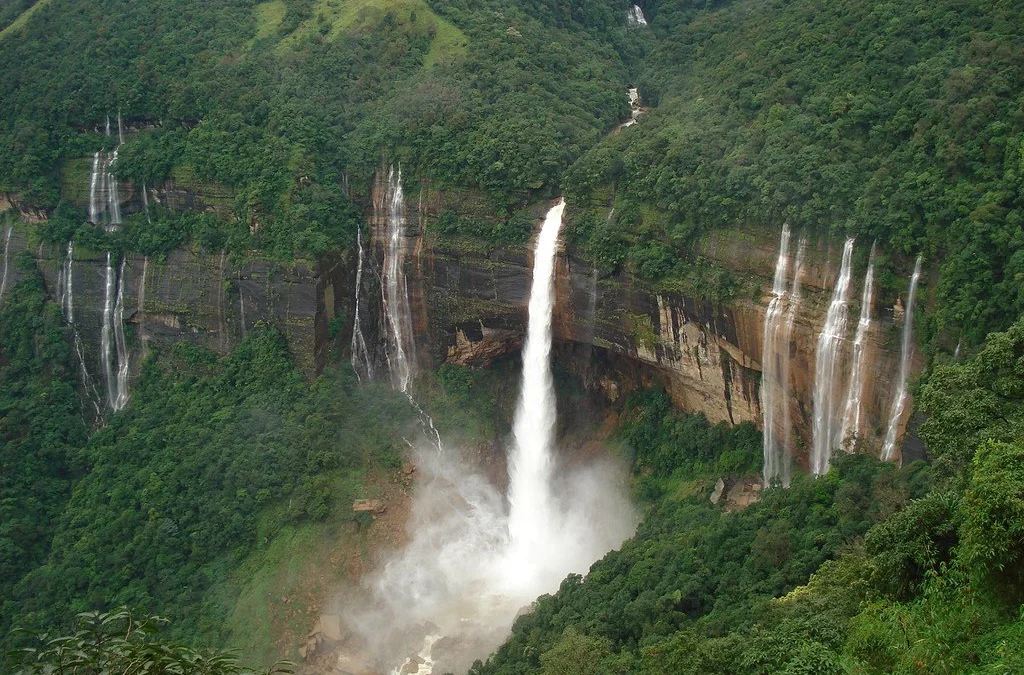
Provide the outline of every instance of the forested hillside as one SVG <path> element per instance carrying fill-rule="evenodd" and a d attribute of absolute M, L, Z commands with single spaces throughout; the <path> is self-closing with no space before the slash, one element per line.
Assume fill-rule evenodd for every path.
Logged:
<path fill-rule="evenodd" d="M 635 401 L 621 432 L 623 441 L 636 450 L 635 471 L 644 496 L 657 495 L 634 539 L 593 566 L 587 578 L 569 577 L 555 595 L 541 598 L 532 612 L 516 621 L 511 639 L 485 665 L 477 664 L 472 673 L 750 673 L 1017 673 L 1024 665 L 1024 623 L 1019 612 L 1024 596 L 1024 428 L 1021 415 L 1024 411 L 1024 323 L 1018 322 L 1008 332 L 991 335 L 987 346 L 970 362 L 936 368 L 922 388 L 921 407 L 929 417 L 921 432 L 937 462 L 931 467 L 918 462 L 899 469 L 862 456 L 843 456 L 827 477 L 796 482 L 787 490 L 770 490 L 761 502 L 737 513 L 724 512 L 707 501 L 713 479 L 723 467 L 707 460 L 726 457 L 736 446 L 727 439 L 699 433 L 700 424 L 674 419 L 657 396 Z M 651 448 L 672 448 L 674 464 L 650 459 Z"/>
<path fill-rule="evenodd" d="M 858 236 L 867 243 L 877 241 L 887 255 L 877 261 L 884 275 L 903 270 L 918 252 L 941 263 L 938 300 L 930 330 L 962 335 L 977 345 L 989 331 L 1007 328 L 1024 309 L 1020 292 L 1024 272 L 1022 190 L 1024 151 L 1024 29 L 1017 2 L 850 3 L 786 2 L 692 2 L 688 0 L 661 0 L 650 7 L 655 43 L 640 67 L 639 85 L 646 102 L 654 107 L 637 128 L 604 139 L 571 169 L 564 182 L 570 199 L 581 202 L 607 199 L 607 185 L 615 185 L 615 214 L 609 221 L 606 208 L 576 225 L 576 241 L 607 268 L 626 264 L 642 276 L 669 289 L 699 287 L 692 244 L 700 233 L 741 223 L 788 223 L 812 232 Z"/>

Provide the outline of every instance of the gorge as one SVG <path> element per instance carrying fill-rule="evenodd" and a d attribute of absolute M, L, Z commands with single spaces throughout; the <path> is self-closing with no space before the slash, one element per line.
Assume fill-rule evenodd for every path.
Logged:
<path fill-rule="evenodd" d="M 1020 490 L 1024 429 L 1021 157 L 1022 19 L 1014 3 L 879 3 L 487 0 L 275 0 L 219 3 L 20 0 L 0 11 L 0 246 L 0 671 L 46 675 L 72 646 L 79 659 L 192 663 L 213 675 L 279 672 L 286 657 L 301 675 L 505 675 L 829 672 L 1016 672 L 1024 642 Z"/>

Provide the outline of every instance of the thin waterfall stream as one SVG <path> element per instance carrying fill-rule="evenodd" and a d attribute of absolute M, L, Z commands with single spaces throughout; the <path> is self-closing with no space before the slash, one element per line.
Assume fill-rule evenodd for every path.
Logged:
<path fill-rule="evenodd" d="M 849 288 L 851 277 L 852 254 L 854 239 L 846 239 L 843 251 L 841 265 L 823 327 L 818 339 L 815 363 L 815 382 L 813 396 L 813 417 L 811 469 L 813 474 L 822 475 L 828 471 L 832 450 L 838 445 L 841 426 L 838 400 L 836 394 L 839 387 L 838 373 L 847 326 Z"/>
<path fill-rule="evenodd" d="M 901 358 L 896 391 L 888 421 L 887 430 L 882 449 L 881 458 L 886 461 L 894 461 L 896 457 L 897 436 L 909 396 L 907 385 L 913 348 L 912 334 L 913 330 L 913 314 L 917 288 L 921 273 L 922 257 L 918 256 L 909 286 L 904 316 L 904 322 L 901 343 Z"/>

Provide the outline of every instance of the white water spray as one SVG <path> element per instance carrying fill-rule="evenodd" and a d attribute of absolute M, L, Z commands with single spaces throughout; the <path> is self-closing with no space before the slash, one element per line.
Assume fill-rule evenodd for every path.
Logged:
<path fill-rule="evenodd" d="M 882 450 L 881 457 L 884 461 L 895 461 L 898 430 L 905 410 L 908 397 L 907 383 L 913 349 L 913 315 L 917 286 L 920 278 L 922 258 L 918 256 L 910 282 L 904 318 L 904 324 L 901 345 L 901 360 L 896 392 L 891 409 L 887 431 Z"/>
<path fill-rule="evenodd" d="M 118 146 L 110 153 L 99 151 L 94 153 L 90 177 L 89 219 L 93 224 L 102 225 L 109 230 L 115 229 L 121 222 L 119 183 L 113 172 L 118 155 L 118 149 L 123 142 L 123 131 L 120 114 L 117 119 L 118 125 Z M 106 136 L 111 137 L 111 131 L 109 116 L 106 121 L 105 130 Z"/>
<path fill-rule="evenodd" d="M 814 475 L 822 475 L 828 471 L 832 449 L 838 445 L 840 425 L 836 393 L 841 348 L 846 331 L 848 310 L 848 294 L 851 275 L 852 253 L 854 240 L 850 238 L 845 242 L 839 276 L 835 285 L 824 325 L 818 339 L 815 366 L 815 386 L 813 394 L 813 417 L 811 469 Z"/>
<path fill-rule="evenodd" d="M 865 381 L 865 370 L 867 362 L 867 339 L 871 326 L 871 307 L 873 299 L 873 279 L 874 245 L 872 247 L 864 280 L 860 314 L 852 348 L 852 360 L 842 428 L 839 438 L 840 442 L 845 449 L 852 452 L 855 441 L 861 434 L 861 418 L 862 400 Z"/>

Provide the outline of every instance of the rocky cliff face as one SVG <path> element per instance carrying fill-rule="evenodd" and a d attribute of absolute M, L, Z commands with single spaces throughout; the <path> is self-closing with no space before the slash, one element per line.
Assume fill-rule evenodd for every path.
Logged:
<path fill-rule="evenodd" d="M 588 264 L 561 250 L 557 270 L 556 349 L 563 366 L 577 373 L 584 383 L 613 401 L 642 386 L 657 383 L 664 386 L 681 409 L 704 413 L 712 422 L 762 422 L 760 379 L 764 322 L 778 249 L 778 233 L 754 228 L 714 232 L 699 243 L 701 255 L 741 278 L 754 293 L 725 302 L 657 293 L 626 273 L 602 277 Z M 530 246 L 503 248 L 438 235 L 431 229 L 438 214 L 449 208 L 494 218 L 479 195 L 439 191 L 423 183 L 414 190 L 408 190 L 407 268 L 420 362 L 482 365 L 519 349 L 524 335 L 531 276 Z M 791 342 L 789 407 L 794 428 L 792 453 L 805 469 L 813 422 L 811 405 L 817 343 L 838 271 L 843 241 L 822 239 L 809 242 L 803 279 L 803 301 L 796 315 Z M 869 335 L 863 408 L 864 450 L 876 453 L 882 444 L 899 368 L 899 317 L 893 313 L 894 296 L 876 298 L 873 327 Z M 863 269 L 855 270 L 848 341 L 853 339 Z M 383 241 L 385 221 L 371 212 L 374 241 Z M 838 368 L 846 380 L 851 366 L 848 345 Z M 538 220 L 548 204 L 535 204 Z"/>
<path fill-rule="evenodd" d="M 741 279 L 750 292 L 723 303 L 654 291 L 626 273 L 604 276 L 563 249 L 557 265 L 556 350 L 563 366 L 576 373 L 587 386 L 614 402 L 636 388 L 654 383 L 662 384 L 682 410 L 704 413 L 712 422 L 761 422 L 760 381 L 763 327 L 778 247 L 778 233 L 752 228 L 714 232 L 699 242 L 700 254 Z M 185 340 L 226 354 L 259 321 L 273 322 L 285 333 L 301 370 L 313 377 L 325 364 L 329 326 L 342 316 L 350 332 L 354 298 L 355 260 L 341 257 L 283 265 L 254 257 L 238 259 L 182 249 L 159 261 L 130 255 L 125 266 L 124 295 L 133 370 L 149 346 L 167 347 Z M 405 186 L 407 215 L 405 264 L 418 363 L 434 368 L 443 362 L 480 366 L 522 348 L 531 277 L 531 245 L 496 246 L 482 240 L 438 235 L 436 218 L 447 210 L 485 221 L 499 218 L 485 196 L 470 191 L 440 190 L 425 181 Z M 809 243 L 803 281 L 804 297 L 795 321 L 791 340 L 789 409 L 794 428 L 792 451 L 804 467 L 810 439 L 816 344 L 838 270 L 842 241 L 822 239 Z M 898 370 L 900 319 L 893 311 L 896 297 L 878 297 L 870 335 L 863 411 L 867 449 L 877 450 L 885 430 Z M 98 374 L 104 297 L 105 253 L 76 251 L 73 272 L 76 321 L 84 342 L 88 369 Z M 382 207 L 383 181 L 377 180 L 368 194 L 368 267 L 363 280 L 361 311 L 373 360 L 384 366 L 379 268 L 387 235 L 387 220 Z M 150 189 L 150 196 L 178 208 L 219 209 L 230 199 L 214 187 L 191 191 L 175 183 Z M 8 283 L 16 282 L 15 253 L 30 248 L 28 232 L 40 216 L 8 196 L 0 204 L 23 221 L 12 232 Z M 30 251 L 56 297 L 65 251 L 42 246 Z M 141 192 L 123 186 L 124 213 L 140 207 Z M 850 314 L 856 318 L 862 271 L 855 269 Z M 538 222 L 549 205 L 538 202 L 531 207 Z M 841 372 L 849 371 L 849 349 L 844 350 Z"/>

